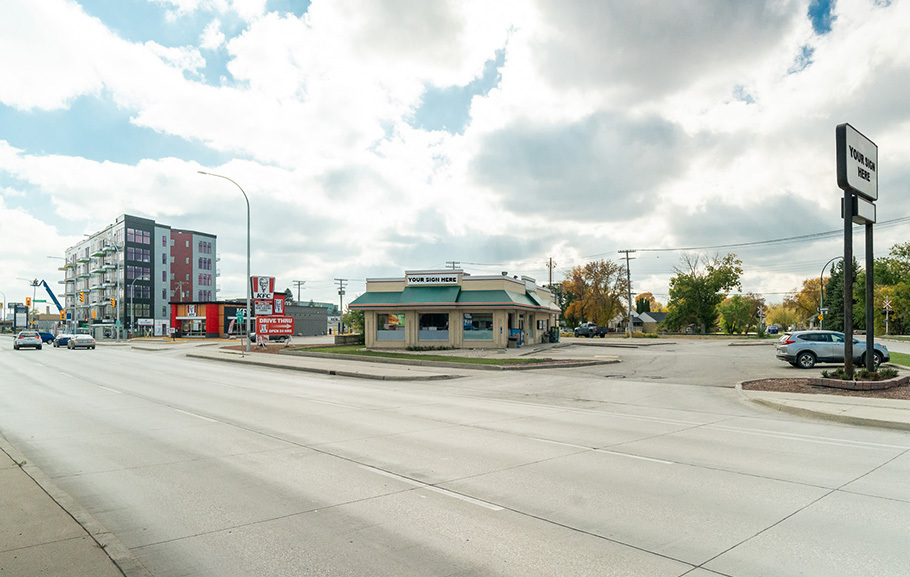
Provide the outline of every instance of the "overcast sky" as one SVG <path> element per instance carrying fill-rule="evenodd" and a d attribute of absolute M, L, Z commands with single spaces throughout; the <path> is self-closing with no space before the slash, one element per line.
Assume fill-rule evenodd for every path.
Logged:
<path fill-rule="evenodd" d="M 471 274 L 525 274 L 547 282 L 549 257 L 556 261 L 555 281 L 569 269 L 595 259 L 619 260 L 621 249 L 639 249 L 630 265 L 634 292 L 652 291 L 663 303 L 681 253 L 643 251 L 751 243 L 842 230 L 835 166 L 835 126 L 847 121 L 879 145 L 878 257 L 908 236 L 910 212 L 910 6 L 907 0 L 646 1 L 492 0 L 0 0 L 0 289 L 14 302 L 32 293 L 24 278 L 62 279 L 53 256 L 126 213 L 218 236 L 221 299 L 245 295 L 245 206 L 239 190 L 227 181 L 197 174 L 198 169 L 229 176 L 245 189 L 252 205 L 252 274 L 276 276 L 280 290 L 306 280 L 301 299 L 337 302 L 336 278 L 349 278 L 345 304 L 362 292 L 367 277 L 401 277 L 405 270 L 443 268 L 453 260 Z M 776 302 L 844 250 L 842 233 L 801 240 L 702 250 L 737 254 L 744 262 L 743 290 Z M 863 230 L 856 227 L 856 252 L 863 254 Z"/>

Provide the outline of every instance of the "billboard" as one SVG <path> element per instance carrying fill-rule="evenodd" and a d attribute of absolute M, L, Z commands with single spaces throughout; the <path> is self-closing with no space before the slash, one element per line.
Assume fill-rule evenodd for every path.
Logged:
<path fill-rule="evenodd" d="M 837 183 L 839 188 L 846 190 L 872 201 L 876 201 L 878 197 L 878 174 L 877 145 L 863 135 L 849 124 L 841 124 L 836 127 L 836 143 Z"/>

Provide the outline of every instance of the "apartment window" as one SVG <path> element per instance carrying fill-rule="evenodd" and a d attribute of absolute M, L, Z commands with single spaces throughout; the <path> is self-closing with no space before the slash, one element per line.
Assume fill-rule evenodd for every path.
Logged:
<path fill-rule="evenodd" d="M 162 289 L 162 300 L 166 300 L 167 298 L 167 291 L 166 289 Z"/>
<path fill-rule="evenodd" d="M 185 261 L 186 260 L 185 264 L 189 265 L 190 263 L 190 259 L 189 257 L 186 257 Z"/>
<path fill-rule="evenodd" d="M 161 263 L 166 265 L 167 263 L 167 255 L 164 253 L 162 253 L 161 258 Z"/>
<path fill-rule="evenodd" d="M 186 248 L 189 248 L 190 244 L 190 241 L 189 240 L 185 241 L 186 243 Z"/>
<path fill-rule="evenodd" d="M 162 236 L 161 239 L 162 243 L 162 247 L 166 247 L 167 245 L 167 238 L 166 236 Z"/>

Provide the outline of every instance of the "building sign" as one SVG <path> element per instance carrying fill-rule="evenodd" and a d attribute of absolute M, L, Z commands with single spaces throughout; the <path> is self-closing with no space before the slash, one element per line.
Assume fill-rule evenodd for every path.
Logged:
<path fill-rule="evenodd" d="M 459 275 L 457 274 L 433 273 L 429 274 L 420 273 L 406 274 L 406 283 L 409 285 L 443 285 L 458 284 L 459 280 Z"/>
<path fill-rule="evenodd" d="M 254 276 L 250 278 L 251 286 L 252 299 L 257 300 L 272 300 L 274 297 L 275 277 Z"/>
<path fill-rule="evenodd" d="M 273 314 L 278 316 L 284 315 L 285 309 L 285 295 L 281 293 L 277 293 L 274 295 L 273 306 Z"/>
<path fill-rule="evenodd" d="M 137 325 L 140 326 L 144 326 L 148 327 L 150 326 L 154 326 L 154 319 L 150 318 L 141 318 L 137 320 Z"/>
<path fill-rule="evenodd" d="M 292 335 L 294 331 L 294 318 L 285 316 L 273 316 L 269 317 L 260 317 L 256 319 L 256 332 L 257 336 L 278 335 Z"/>
<path fill-rule="evenodd" d="M 190 305 L 186 305 L 186 316 L 189 317 L 196 317 L 197 315 L 197 308 L 195 304 L 188 304 Z"/>
<path fill-rule="evenodd" d="M 253 304 L 254 309 L 253 314 L 257 317 L 270 315 L 274 314 L 273 305 L 273 300 L 269 299 L 270 300 L 255 300 Z"/>
<path fill-rule="evenodd" d="M 863 135 L 849 124 L 841 124 L 836 127 L 836 141 L 837 183 L 840 188 L 874 201 L 878 199 L 878 174 L 877 145 Z"/>

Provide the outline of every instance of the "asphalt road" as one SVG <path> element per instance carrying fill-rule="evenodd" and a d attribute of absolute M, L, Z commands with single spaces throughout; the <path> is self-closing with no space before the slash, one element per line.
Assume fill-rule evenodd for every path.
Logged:
<path fill-rule="evenodd" d="M 773 348 L 672 345 L 637 349 L 570 347 L 559 354 L 622 356 L 623 363 L 583 369 L 510 373 L 480 372 L 462 379 L 414 383 L 358 380 L 188 360 L 175 351 L 140 352 L 117 346 L 82 352 L 54 349 L 13 351 L 9 340 L 0 338 L 0 432 L 128 546 L 155 576 L 454 575 L 780 576 L 907 576 L 910 566 L 906 544 L 910 502 L 910 433 L 808 421 L 743 403 L 731 386 L 757 363 L 791 374 L 800 372 L 773 358 Z M 708 382 L 697 382 L 713 371 L 723 372 Z"/>

